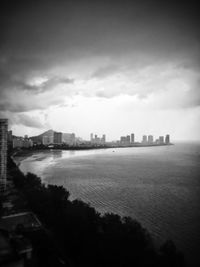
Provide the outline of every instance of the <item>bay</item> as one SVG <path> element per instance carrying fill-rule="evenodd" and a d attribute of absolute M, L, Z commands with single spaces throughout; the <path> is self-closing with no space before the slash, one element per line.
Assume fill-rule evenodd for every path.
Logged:
<path fill-rule="evenodd" d="M 27 158 L 21 160 L 20 168 L 24 173 L 31 172 L 36 174 L 41 177 L 44 183 L 49 184 L 63 185 L 71 194 L 71 199 L 78 198 L 89 203 L 102 213 L 109 212 L 113 212 L 125 216 L 130 216 L 140 221 L 145 228 L 150 232 L 159 245 L 167 239 L 172 239 L 175 243 L 185 254 L 191 266 L 197 266 L 197 261 L 200 267 L 200 235 L 199 231 L 200 213 L 200 143 L 193 143 L 177 143 L 172 146 L 120 148 L 76 151 L 68 151 L 54 150 L 35 153 Z"/>

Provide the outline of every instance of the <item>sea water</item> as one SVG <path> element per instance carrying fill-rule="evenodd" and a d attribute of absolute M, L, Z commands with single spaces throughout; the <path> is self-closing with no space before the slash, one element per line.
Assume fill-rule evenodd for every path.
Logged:
<path fill-rule="evenodd" d="M 75 151 L 67 151 L 55 150 L 35 153 L 31 156 L 21 161 L 20 168 L 24 173 L 31 172 L 36 174 L 41 177 L 44 183 L 49 184 L 62 185 L 71 193 L 71 199 L 78 198 L 92 205 L 101 213 L 112 212 L 125 216 L 130 216 L 139 221 L 153 236 L 158 245 L 168 239 L 172 239 L 179 249 L 183 251 L 191 265 L 196 266 L 198 260 L 200 265 L 200 234 L 199 230 L 200 212 L 200 143 L 177 143 L 171 146 L 147 147 L 119 148 Z"/>

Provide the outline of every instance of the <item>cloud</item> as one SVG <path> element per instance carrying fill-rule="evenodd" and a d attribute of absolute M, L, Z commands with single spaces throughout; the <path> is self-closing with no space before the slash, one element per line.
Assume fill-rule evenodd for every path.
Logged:
<path fill-rule="evenodd" d="M 60 77 L 56 76 L 54 77 L 47 78 L 45 77 L 34 77 L 34 80 L 31 84 L 25 83 L 22 84 L 21 88 L 25 90 L 31 90 L 37 92 L 35 93 L 39 93 L 54 89 L 57 86 L 61 84 L 72 84 L 74 83 L 74 79 L 67 78 L 65 77 Z"/>
<path fill-rule="evenodd" d="M 120 71 L 120 67 L 116 65 L 112 64 L 113 65 L 109 65 L 107 66 L 101 67 L 94 72 L 91 76 L 93 78 L 104 78 L 111 75 L 115 74 L 115 73 Z"/>
<path fill-rule="evenodd" d="M 14 88 L 11 90 L 7 90 L 2 93 L 3 97 L 0 98 L 0 111 L 6 111 L 15 112 L 17 113 L 38 110 L 44 110 L 50 107 L 56 106 L 58 105 L 65 104 L 65 99 L 66 95 L 65 93 L 66 89 L 66 85 L 61 85 L 56 88 L 56 90 L 47 90 L 43 92 L 37 93 L 33 92 L 29 90 L 25 90 L 21 91 L 16 88 Z"/>
<path fill-rule="evenodd" d="M 23 0 L 16 1 L 8 0 L 2 0 L 0 6 L 0 23 L 1 27 L 0 44 L 0 111 L 5 112 L 11 117 L 40 110 L 46 111 L 60 107 L 70 108 L 75 105 L 74 111 L 77 107 L 76 100 L 80 95 L 89 99 L 97 99 L 99 103 L 113 101 L 124 96 L 134 98 L 134 105 L 140 108 L 181 109 L 199 106 L 199 69 L 200 48 L 198 8 L 194 1 L 190 1 L 122 0 L 83 1 Z"/>
<path fill-rule="evenodd" d="M 142 101 L 146 99 L 154 99 L 152 109 L 154 106 L 158 106 L 162 109 L 171 108 L 175 109 L 193 107 L 200 105 L 199 98 L 200 93 L 199 88 L 199 74 L 190 69 L 186 69 L 173 63 L 159 63 L 155 63 L 136 70 L 134 69 L 128 68 L 120 72 L 99 80 L 94 80 L 92 79 L 87 82 L 83 88 L 83 95 L 95 97 L 111 99 L 121 95 L 135 96 Z"/>
<path fill-rule="evenodd" d="M 32 117 L 25 114 L 20 114 L 18 115 L 17 115 L 15 123 L 21 125 L 28 127 L 41 129 L 45 126 L 38 120 L 38 117 Z"/>
<path fill-rule="evenodd" d="M 14 113 L 7 111 L 0 111 L 0 117 L 5 118 L 9 118 L 9 127 L 13 127 L 13 126 L 17 125 L 20 127 L 27 127 L 37 129 L 42 129 L 44 128 L 46 123 L 43 123 L 39 117 L 37 116 L 30 115 L 25 113 L 19 113 L 21 114 Z"/>
<path fill-rule="evenodd" d="M 27 81 L 19 80 L 8 82 L 7 80 L 7 86 L 0 88 L 0 111 L 7 110 L 13 112 L 23 112 L 31 110 L 40 109 L 44 109 L 51 105 L 55 105 L 63 103 L 63 95 L 60 94 L 56 95 L 53 91 L 55 90 L 60 93 L 60 89 L 57 87 L 72 85 L 74 82 L 74 80 L 66 77 L 62 77 L 54 76 L 56 77 L 46 78 L 42 80 L 41 77 L 36 77 L 32 78 L 32 81 Z"/>

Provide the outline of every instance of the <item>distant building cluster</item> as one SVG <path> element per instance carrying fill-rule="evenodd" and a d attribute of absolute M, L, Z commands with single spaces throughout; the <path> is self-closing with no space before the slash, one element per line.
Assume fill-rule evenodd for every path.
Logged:
<path fill-rule="evenodd" d="M 102 145 L 106 143 L 106 135 L 104 134 L 103 133 L 102 137 L 98 137 L 98 136 L 96 133 L 94 136 L 92 132 L 90 135 L 90 140 L 91 144 L 100 145 Z"/>
<path fill-rule="evenodd" d="M 133 132 L 131 135 L 123 136 L 120 137 L 120 144 L 123 145 L 127 146 L 134 143 L 135 141 L 135 136 Z"/>
<path fill-rule="evenodd" d="M 28 148 L 33 147 L 33 143 L 32 139 L 28 137 L 28 135 L 23 136 L 25 137 L 21 137 L 13 136 L 13 135 L 11 130 L 7 132 L 7 136 L 8 146 L 12 148 Z"/>
<path fill-rule="evenodd" d="M 61 145 L 65 144 L 66 145 L 72 146 L 76 145 L 79 141 L 79 138 L 76 138 L 75 133 L 64 133 L 51 130 L 48 130 L 42 134 L 37 136 L 30 137 L 29 140 L 31 140 L 33 144 L 33 146 L 43 145 L 44 146 L 48 146 Z M 20 138 L 16 138 L 18 139 L 18 144 L 20 144 Z M 22 137 L 21 139 L 21 144 L 22 142 Z M 16 140 L 15 143 L 17 142 Z M 27 143 L 26 145 L 28 145 Z M 26 140 L 27 142 L 27 139 Z"/>
<path fill-rule="evenodd" d="M 33 147 L 33 141 L 29 138 L 28 137 L 26 134 L 24 137 L 9 137 L 9 141 L 11 139 L 13 149 L 14 148 L 28 148 Z M 9 132 L 11 132 L 10 130 Z M 10 133 L 9 134 L 10 136 Z"/>
<path fill-rule="evenodd" d="M 143 135 L 142 139 L 142 143 L 145 144 L 159 144 L 157 145 L 162 144 L 170 144 L 170 136 L 168 133 L 165 137 L 164 139 L 164 136 L 159 136 L 159 138 L 154 141 L 154 139 L 153 135 Z"/>
<path fill-rule="evenodd" d="M 171 135 L 167 134 L 164 139 L 164 136 L 159 136 L 159 138 L 154 141 L 154 139 L 153 135 L 143 135 L 142 137 L 141 144 L 146 145 L 155 145 L 170 144 L 170 136 Z M 135 136 L 133 132 L 131 135 L 121 136 L 119 141 L 117 141 L 118 144 L 122 146 L 131 146 L 135 144 L 140 144 L 140 143 L 135 141 Z"/>
<path fill-rule="evenodd" d="M 80 138 L 76 137 L 75 133 L 66 133 L 58 132 L 50 130 L 38 136 L 28 138 L 27 134 L 23 137 L 17 137 L 12 135 L 12 131 L 8 131 L 8 144 L 12 146 L 12 148 L 29 148 L 35 145 L 54 146 L 66 145 L 71 146 L 92 145 L 99 146 L 107 144 L 109 145 L 132 146 L 140 144 L 145 145 L 155 145 L 170 144 L 170 136 L 168 133 L 165 137 L 161 136 L 154 140 L 154 135 L 143 135 L 141 142 L 136 142 L 134 133 L 125 136 L 121 136 L 119 141 L 111 142 L 110 143 L 106 142 L 106 136 L 104 133 L 101 138 L 96 134 L 90 133 L 90 141 L 84 141 Z"/>
<path fill-rule="evenodd" d="M 96 133 L 94 136 L 92 132 L 90 135 L 90 141 L 83 141 L 82 139 L 75 136 L 75 133 L 65 133 L 49 130 L 42 134 L 34 137 L 29 137 L 26 135 L 22 137 L 13 136 L 12 131 L 8 131 L 8 119 L 0 119 L 0 190 L 6 186 L 7 170 L 7 151 L 8 147 L 16 149 L 21 148 L 31 148 L 34 146 L 41 145 L 49 147 L 54 146 L 59 146 L 64 145 L 80 147 L 97 147 L 106 146 L 111 147 L 122 146 L 161 145 L 165 145 L 170 144 L 170 136 L 168 133 L 165 137 L 160 135 L 159 138 L 154 141 L 153 135 L 143 135 L 141 142 L 135 142 L 135 134 L 133 133 L 125 136 L 121 136 L 119 141 L 114 141 L 110 143 L 106 142 L 106 135 L 104 134 L 100 138 Z"/>
<path fill-rule="evenodd" d="M 62 136 L 63 143 L 67 144 L 71 146 L 76 145 L 78 141 L 75 135 L 75 133 L 63 133 Z"/>

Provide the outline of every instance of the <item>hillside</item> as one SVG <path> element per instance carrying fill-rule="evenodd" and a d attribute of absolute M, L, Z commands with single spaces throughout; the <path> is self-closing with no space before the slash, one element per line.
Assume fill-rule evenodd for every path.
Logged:
<path fill-rule="evenodd" d="M 47 137 L 53 136 L 54 132 L 55 131 L 51 129 L 47 131 L 46 131 L 43 133 L 37 136 L 35 136 L 29 137 L 35 142 L 42 142 L 43 138 L 43 136 L 49 136 Z"/>

